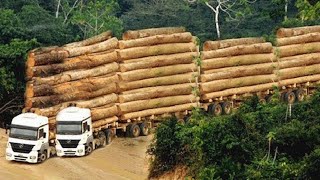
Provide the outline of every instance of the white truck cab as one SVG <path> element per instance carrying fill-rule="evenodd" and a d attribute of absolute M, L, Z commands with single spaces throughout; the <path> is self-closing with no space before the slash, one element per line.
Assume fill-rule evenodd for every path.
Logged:
<path fill-rule="evenodd" d="M 49 144 L 49 129 L 48 118 L 43 116 L 38 115 L 33 113 L 23 113 L 13 118 L 12 122 L 10 126 L 10 130 L 9 137 L 6 150 L 6 159 L 12 161 L 19 161 L 31 163 L 36 163 L 45 161 L 52 154 L 54 154 L 54 150 Z"/>
<path fill-rule="evenodd" d="M 92 152 L 93 148 L 93 134 L 92 129 L 91 114 L 90 109 L 75 107 L 67 107 L 59 112 L 56 118 L 56 144 L 57 156 L 83 156 Z"/>

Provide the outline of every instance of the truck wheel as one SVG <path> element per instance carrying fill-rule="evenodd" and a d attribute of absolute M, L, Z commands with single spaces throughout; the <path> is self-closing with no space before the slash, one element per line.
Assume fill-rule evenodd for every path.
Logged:
<path fill-rule="evenodd" d="M 139 125 L 140 131 L 140 135 L 143 136 L 147 136 L 149 133 L 149 128 L 145 122 L 144 122 Z"/>
<path fill-rule="evenodd" d="M 272 94 L 268 94 L 265 98 L 266 102 L 269 103 L 272 101 Z"/>
<path fill-rule="evenodd" d="M 303 89 L 299 89 L 295 91 L 296 101 L 298 102 L 302 102 L 304 100 L 305 96 L 304 90 Z"/>
<path fill-rule="evenodd" d="M 208 113 L 215 116 L 218 116 L 222 114 L 222 108 L 220 104 L 218 103 L 216 104 L 210 104 L 208 108 Z"/>
<path fill-rule="evenodd" d="M 138 137 L 140 134 L 140 127 L 136 124 L 132 124 L 130 130 L 130 136 L 133 137 Z"/>
<path fill-rule="evenodd" d="M 106 144 L 106 136 L 104 132 L 100 131 L 99 130 L 98 137 L 101 144 L 100 143 L 100 147 L 104 147 Z"/>
<path fill-rule="evenodd" d="M 106 139 L 106 143 L 107 145 L 111 143 L 112 141 L 112 134 L 110 129 L 107 129 L 105 132 Z"/>
<path fill-rule="evenodd" d="M 284 98 L 285 102 L 290 103 L 288 104 L 293 104 L 295 102 L 296 98 L 295 93 L 290 91 L 286 93 L 285 92 Z"/>
<path fill-rule="evenodd" d="M 92 150 L 93 152 L 93 146 L 91 142 L 88 147 L 87 145 L 85 152 L 86 151 L 85 155 L 86 154 L 87 155 L 91 154 Z"/>
<path fill-rule="evenodd" d="M 223 113 L 227 115 L 231 114 L 232 112 L 232 106 L 230 102 L 223 102 L 221 106 L 222 106 Z"/>
<path fill-rule="evenodd" d="M 47 158 L 47 152 L 45 151 L 41 153 L 40 153 L 38 161 L 39 163 L 44 162 Z"/>

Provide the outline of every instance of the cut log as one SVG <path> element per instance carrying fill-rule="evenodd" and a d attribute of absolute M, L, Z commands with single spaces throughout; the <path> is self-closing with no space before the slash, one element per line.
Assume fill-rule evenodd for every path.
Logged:
<path fill-rule="evenodd" d="M 93 53 L 98 52 L 107 51 L 113 49 L 117 49 L 118 47 L 118 39 L 116 38 L 112 38 L 105 41 L 95 44 L 87 46 L 77 47 L 63 47 L 63 49 L 69 52 L 69 57 L 73 57 L 81 55 Z"/>
<path fill-rule="evenodd" d="M 27 61 L 26 63 L 26 67 L 32 67 L 36 66 L 50 64 L 63 62 L 61 61 L 69 56 L 69 52 L 58 48 L 56 49 L 49 51 L 51 52 L 35 55 L 35 53 L 34 52 L 30 52 L 28 55 Z"/>
<path fill-rule="evenodd" d="M 100 34 L 84 40 L 83 41 L 75 42 L 64 45 L 66 47 L 79 47 L 86 46 L 94 44 L 110 39 L 112 35 L 112 31 L 108 31 L 104 32 Z"/>
<path fill-rule="evenodd" d="M 92 121 L 94 121 L 102 119 L 107 118 L 118 115 L 118 107 L 114 105 L 114 106 L 107 108 L 101 107 L 103 108 L 98 107 L 100 108 L 95 108 L 91 109 L 91 115 Z"/>
<path fill-rule="evenodd" d="M 137 47 L 127 49 L 123 49 L 119 51 L 118 52 L 118 56 L 120 60 L 123 60 L 132 59 L 144 57 L 161 55 L 172 54 L 188 52 L 195 52 L 196 50 L 196 45 L 193 43 L 174 43 L 170 44 L 162 44 L 153 46 Z"/>
<path fill-rule="evenodd" d="M 280 86 L 284 86 L 297 84 L 311 82 L 316 82 L 320 80 L 320 74 L 315 74 L 317 75 L 312 75 L 306 76 L 290 79 L 283 80 L 279 81 Z"/>
<path fill-rule="evenodd" d="M 196 73 L 188 73 L 186 74 L 182 74 L 169 76 L 154 78 L 146 79 L 137 81 L 129 82 L 124 82 L 119 84 L 120 88 L 121 91 L 125 91 L 135 89 L 146 87 L 160 86 L 165 85 L 181 84 L 185 83 L 194 82 L 195 80 Z"/>
<path fill-rule="evenodd" d="M 231 57 L 215 58 L 211 59 L 203 60 L 201 66 L 202 66 L 202 70 L 206 70 L 222 68 L 227 67 L 238 66 L 243 65 L 247 65 L 263 63 L 267 63 L 274 62 L 276 59 L 275 55 L 272 53 L 268 54 L 254 54 L 235 56 Z"/>
<path fill-rule="evenodd" d="M 172 88 L 180 86 L 184 86 L 188 85 L 192 87 L 195 87 L 196 85 L 195 83 L 189 82 L 187 83 L 179 84 L 167 85 L 159 86 L 147 87 L 136 89 L 126 91 L 120 92 L 123 94 L 133 94 L 137 93 L 146 92 L 153 91 L 161 89 Z"/>
<path fill-rule="evenodd" d="M 119 41 L 119 48 L 122 49 L 130 48 L 134 47 L 138 47 L 155 45 L 160 44 L 179 43 L 185 43 L 192 42 L 192 34 L 188 32 L 184 32 L 186 33 L 179 33 L 168 35 L 159 35 L 148 37 L 137 39 L 131 40 L 127 40 Z"/>
<path fill-rule="evenodd" d="M 92 69 L 78 70 L 67 71 L 53 76 L 43 78 L 37 77 L 32 78 L 34 85 L 41 85 L 45 84 L 50 85 L 54 85 L 63 83 L 77 80 L 87 78 L 93 77 L 106 75 L 113 72 L 117 72 L 119 67 L 117 62 L 113 62 L 115 63 L 111 63 L 93 68 Z"/>
<path fill-rule="evenodd" d="M 313 64 L 315 65 L 308 66 L 294 67 L 292 68 L 282 69 L 278 71 L 275 71 L 275 74 L 277 74 L 281 80 L 293 78 L 305 76 L 311 75 L 320 74 L 320 64 Z"/>
<path fill-rule="evenodd" d="M 137 59 L 127 60 L 120 64 L 120 68 L 121 72 L 123 72 L 140 69 L 151 68 L 165 66 L 180 64 L 188 64 L 193 62 L 193 59 L 199 54 L 196 52 L 188 52 L 186 53 L 175 54 L 169 55 L 164 55 L 156 56 L 141 58 Z"/>
<path fill-rule="evenodd" d="M 136 70 L 122 73 L 120 75 L 120 80 L 127 81 L 134 81 L 144 79 L 153 78 L 171 75 L 187 73 L 188 72 L 193 72 L 197 70 L 197 68 L 196 64 L 178 64 L 180 65 L 167 66 L 155 68 L 145 69 Z"/>
<path fill-rule="evenodd" d="M 56 46 L 50 46 L 48 47 L 41 47 L 31 50 L 30 53 L 34 53 L 34 55 L 38 55 L 46 53 L 50 53 L 51 51 L 56 49 L 60 47 Z"/>
<path fill-rule="evenodd" d="M 85 108 L 92 108 L 107 105 L 109 104 L 118 102 L 118 98 L 117 94 L 113 94 L 115 93 L 112 94 L 103 96 L 95 98 L 90 100 L 84 101 L 77 101 L 73 102 L 76 103 L 78 107 Z"/>
<path fill-rule="evenodd" d="M 319 32 L 320 32 L 320 25 L 316 25 L 318 26 L 309 26 L 293 28 L 280 28 L 277 32 L 277 37 L 280 38 L 286 37 L 297 36 L 310 33 Z"/>
<path fill-rule="evenodd" d="M 232 47 L 221 49 L 210 51 L 203 51 L 201 57 L 201 59 L 208 59 L 222 57 L 226 57 L 242 55 L 254 54 L 271 53 L 273 49 L 272 44 L 270 43 L 258 43 L 260 44 L 244 45 L 234 46 Z"/>
<path fill-rule="evenodd" d="M 239 88 L 233 88 L 221 91 L 204 94 L 202 96 L 201 100 L 207 100 L 216 98 L 225 97 L 236 95 L 241 95 L 247 93 L 252 93 L 269 90 L 273 89 L 274 86 L 278 87 L 278 83 L 276 82 L 273 83 L 259 84 L 258 85 L 241 87 Z"/>
<path fill-rule="evenodd" d="M 200 80 L 201 78 L 201 82 L 207 82 L 217 80 L 233 78 L 248 76 L 259 75 L 272 74 L 275 69 L 276 69 L 277 65 L 276 63 L 263 63 L 261 64 L 257 64 L 245 66 L 241 66 L 229 68 L 217 69 L 216 68 L 217 72 L 210 74 L 202 74 Z"/>
<path fill-rule="evenodd" d="M 320 52 L 320 42 L 314 42 L 310 43 L 302 44 L 298 44 L 283 46 L 277 48 L 277 49 L 279 53 L 279 57 L 286 57 L 298 55 L 305 54 L 316 53 Z"/>
<path fill-rule="evenodd" d="M 265 42 L 264 38 L 248 37 L 250 38 L 243 38 L 233 39 L 229 39 L 217 41 L 206 41 L 203 45 L 203 51 L 208 51 L 220 49 L 231 47 L 233 46 L 246 45 L 261 43 L 263 43 Z"/>
<path fill-rule="evenodd" d="M 78 57 L 63 59 L 61 63 L 57 64 L 53 64 L 47 65 L 42 66 L 28 67 L 26 73 L 27 78 L 30 79 L 33 77 L 43 77 L 47 76 L 61 73 L 65 71 L 73 70 L 78 69 L 87 69 L 99 66 L 105 64 L 115 62 L 117 61 L 117 53 L 114 51 L 110 53 L 101 54 L 97 54 L 83 55 Z"/>
<path fill-rule="evenodd" d="M 311 54 L 307 54 L 296 56 L 291 56 L 291 58 L 286 58 L 288 59 L 281 58 L 279 64 L 279 69 L 289 68 L 296 67 L 301 67 L 316 64 L 320 64 L 320 53 L 315 53 Z"/>
<path fill-rule="evenodd" d="M 35 112 L 36 114 L 48 117 L 54 117 L 63 109 L 67 107 L 67 105 L 65 104 L 60 104 L 58 105 L 46 108 L 31 108 L 31 111 Z"/>
<path fill-rule="evenodd" d="M 123 34 L 122 39 L 125 40 L 135 39 L 147 37 L 158 35 L 171 34 L 177 33 L 181 33 L 185 32 L 185 28 L 183 27 L 165 27 L 163 28 L 155 28 L 147 29 L 132 31 L 127 31 Z"/>
<path fill-rule="evenodd" d="M 158 108 L 154 109 L 150 109 L 136 112 L 124 114 L 121 116 L 121 120 L 126 120 L 135 118 L 144 117 L 155 115 L 158 115 L 168 113 L 182 112 L 187 110 L 191 110 L 192 108 L 197 106 L 197 103 L 187 103 L 189 104 L 178 105 L 167 107 Z"/>
<path fill-rule="evenodd" d="M 113 117 L 100 120 L 96 121 L 93 122 L 92 125 L 93 128 L 99 128 L 100 126 L 104 126 L 110 123 L 116 122 L 118 119 L 118 117 L 117 116 L 113 116 Z"/>
<path fill-rule="evenodd" d="M 97 97 L 109 94 L 114 93 L 117 91 L 117 87 L 115 83 L 110 83 L 112 84 L 108 84 L 106 88 L 98 89 L 100 90 L 90 92 L 82 91 L 76 91 L 65 94 L 58 95 L 44 96 L 30 98 L 26 98 L 25 103 L 25 107 L 36 107 L 43 108 L 53 106 L 62 103 L 70 101 L 85 100 L 91 99 Z"/>
<path fill-rule="evenodd" d="M 302 44 L 312 42 L 319 42 L 320 40 L 320 32 L 315 32 L 317 33 L 312 33 L 303 35 L 290 37 L 282 38 L 278 38 L 277 41 L 277 46 L 282 46 L 296 44 Z"/>
<path fill-rule="evenodd" d="M 186 84 L 182 84 L 174 85 L 149 88 L 142 88 L 142 90 L 137 92 L 132 92 L 131 94 L 129 91 L 125 92 L 129 94 L 125 94 L 119 95 L 119 102 L 122 103 L 140 100 L 152 99 L 155 98 L 171 96 L 183 95 L 187 95 L 192 93 L 193 87 L 195 84 L 188 83 Z"/>
<path fill-rule="evenodd" d="M 294 60 L 301 59 L 306 59 L 307 62 L 307 59 L 318 59 L 316 58 L 320 57 L 320 53 L 309 53 L 311 54 L 306 54 L 298 55 L 294 56 L 284 57 L 280 59 L 281 62 Z"/>
<path fill-rule="evenodd" d="M 231 88 L 235 88 L 239 87 L 255 85 L 269 83 L 277 81 L 277 76 L 273 74 L 269 74 L 271 75 L 263 75 L 251 76 L 236 78 L 230 79 L 218 80 L 210 82 L 202 83 L 200 84 L 200 88 L 201 92 L 205 93 L 212 92 L 220 91 Z"/>
<path fill-rule="evenodd" d="M 55 140 L 56 137 L 54 132 L 52 131 L 50 131 L 49 134 L 49 140 Z"/>
<path fill-rule="evenodd" d="M 117 80 L 119 80 L 117 75 L 113 74 L 111 75 L 113 76 L 103 76 L 88 78 L 61 84 L 55 85 L 54 86 L 48 85 L 43 85 L 35 86 L 30 82 L 28 82 L 26 86 L 25 97 L 28 98 L 41 96 L 56 95 L 62 94 L 71 93 L 78 91 L 92 92 L 105 87 L 106 88 L 114 89 L 115 88 L 114 83 L 119 81 Z"/>
<path fill-rule="evenodd" d="M 142 100 L 129 102 L 125 103 L 121 103 L 119 106 L 121 113 L 125 113 L 134 112 L 142 110 L 151 109 L 157 108 L 170 106 L 188 103 L 196 102 L 196 97 L 193 95 L 184 95 L 180 96 L 175 96 L 165 97 L 153 99 Z"/>

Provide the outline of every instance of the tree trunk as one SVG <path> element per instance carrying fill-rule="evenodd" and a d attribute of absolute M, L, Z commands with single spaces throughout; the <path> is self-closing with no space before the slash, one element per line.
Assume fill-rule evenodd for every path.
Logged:
<path fill-rule="evenodd" d="M 73 102 L 76 103 L 78 107 L 87 108 L 92 108 L 107 105 L 109 104 L 118 102 L 118 98 L 117 94 L 113 94 L 115 93 L 112 94 L 103 96 L 95 98 L 90 100 L 84 101 L 77 101 Z"/>
<path fill-rule="evenodd" d="M 135 112 L 148 109 L 152 109 L 156 108 L 165 107 L 182 104 L 195 102 L 196 101 L 196 97 L 193 95 L 183 95 L 181 96 L 175 96 L 165 97 L 153 99 L 141 100 L 124 103 L 121 103 L 119 107 L 122 114 L 123 113 Z"/>
<path fill-rule="evenodd" d="M 33 77 L 43 77 L 47 76 L 61 73 L 65 71 L 73 70 L 78 69 L 88 69 L 99 66 L 104 64 L 113 62 L 117 61 L 117 54 L 114 50 L 114 52 L 103 54 L 95 54 L 78 56 L 78 57 L 64 59 L 61 63 L 57 64 L 52 64 L 48 65 L 31 67 L 27 68 L 26 75 L 27 78 L 30 79 Z"/>
<path fill-rule="evenodd" d="M 41 85 L 45 84 L 50 85 L 54 85 L 63 83 L 77 80 L 87 78 L 93 77 L 106 75 L 110 73 L 117 72 L 119 67 L 118 68 L 118 63 L 114 62 L 115 63 L 111 63 L 100 66 L 90 69 L 80 70 L 76 70 L 68 71 L 52 76 L 43 78 L 37 77 L 32 78 L 33 81 L 35 85 Z"/>
<path fill-rule="evenodd" d="M 140 69 L 153 68 L 157 67 L 173 65 L 182 64 L 188 64 L 192 63 L 194 58 L 198 55 L 196 52 L 189 52 L 185 53 L 176 54 L 168 55 L 164 55 L 149 57 L 141 58 L 137 59 L 127 60 L 120 64 L 120 68 L 121 72 L 123 72 Z"/>
<path fill-rule="evenodd" d="M 311 43 L 301 44 L 297 44 L 284 46 L 278 47 L 279 53 L 279 57 L 286 57 L 298 55 L 305 54 L 315 53 L 320 52 L 320 42 L 313 42 Z"/>
<path fill-rule="evenodd" d="M 121 60 L 133 59 L 138 58 L 144 57 L 161 55 L 172 54 L 188 52 L 195 52 L 196 50 L 196 45 L 193 43 L 173 43 L 171 44 L 163 44 L 152 46 L 138 47 L 120 50 L 118 55 Z"/>
<path fill-rule="evenodd" d="M 311 82 L 318 82 L 320 79 L 320 74 L 315 74 L 317 75 L 311 75 L 307 76 L 299 77 L 296 78 L 283 80 L 279 81 L 280 86 L 284 86 L 297 84 Z"/>
<path fill-rule="evenodd" d="M 53 50 L 55 50 L 59 48 L 58 46 L 50 46 L 48 47 L 40 47 L 32 50 L 28 53 L 33 53 L 34 55 L 38 55 L 42 54 L 49 53 Z"/>
<path fill-rule="evenodd" d="M 293 28 L 280 28 L 277 32 L 277 38 L 282 38 L 286 37 L 297 36 L 307 34 L 309 33 L 320 32 L 320 25 L 315 25 L 317 26 L 309 26 Z"/>
<path fill-rule="evenodd" d="M 295 44 L 303 44 L 311 42 L 319 42 L 320 40 L 320 32 L 315 32 L 317 33 L 312 33 L 303 35 L 290 37 L 280 38 L 277 39 L 277 46 L 283 46 Z"/>
<path fill-rule="evenodd" d="M 105 32 L 104 32 L 100 34 L 84 40 L 83 41 L 75 42 L 64 45 L 64 47 L 80 47 L 87 46 L 98 43 L 105 41 L 111 38 L 112 34 L 112 31 L 107 31 Z"/>
<path fill-rule="evenodd" d="M 100 107 L 91 109 L 91 115 L 92 121 L 96 121 L 102 119 L 108 118 L 113 116 L 117 116 L 118 114 L 118 107 L 115 105 L 112 106 L 108 108 L 102 107 L 101 109 Z"/>
<path fill-rule="evenodd" d="M 133 81 L 151 78 L 161 77 L 171 75 L 181 74 L 190 72 L 194 72 L 197 70 L 197 66 L 194 64 L 178 64 L 180 65 L 167 66 L 155 68 L 143 69 L 126 72 L 120 74 L 120 80 L 127 81 Z"/>
<path fill-rule="evenodd" d="M 226 57 L 242 55 L 254 54 L 271 53 L 272 53 L 273 48 L 271 43 L 259 43 L 261 44 L 243 45 L 235 46 L 227 48 L 210 51 L 204 51 L 203 50 L 201 59 L 208 59 L 222 57 Z"/>
<path fill-rule="evenodd" d="M 270 53 L 271 54 L 253 54 L 236 56 L 226 57 L 209 59 L 203 60 L 201 66 L 202 66 L 201 69 L 204 70 L 216 69 L 220 68 L 237 66 L 242 65 L 247 65 L 264 63 L 268 63 L 273 62 L 276 60 L 274 54 Z"/>
<path fill-rule="evenodd" d="M 296 67 L 304 67 L 310 65 L 316 64 L 320 64 L 320 53 L 314 53 L 312 54 L 307 54 L 296 56 L 291 56 L 289 60 L 289 58 L 285 59 L 286 58 L 281 58 L 278 67 L 279 65 L 279 69 L 289 68 Z"/>
<path fill-rule="evenodd" d="M 155 28 L 147 29 L 132 31 L 127 31 L 123 34 L 122 39 L 125 40 L 135 39 L 147 37 L 159 35 L 167 35 L 177 33 L 181 33 L 185 32 L 185 28 L 183 27 L 165 27 L 163 28 Z"/>
<path fill-rule="evenodd" d="M 279 70 L 274 73 L 277 74 L 281 80 L 293 78 L 299 77 L 312 75 L 319 74 L 320 74 L 320 64 L 316 64 L 309 66 L 296 67 L 284 69 Z"/>
<path fill-rule="evenodd" d="M 69 52 L 69 57 L 73 57 L 77 56 L 82 55 L 99 52 L 106 51 L 113 49 L 117 49 L 118 47 L 118 39 L 116 38 L 112 38 L 105 41 L 95 44 L 87 46 L 77 47 L 63 47 L 63 49 Z"/>
<path fill-rule="evenodd" d="M 38 108 L 23 108 L 25 109 L 29 109 L 33 112 L 34 112 L 39 115 L 41 115 L 47 117 L 55 117 L 58 113 L 61 110 L 67 107 L 65 104 L 60 104 L 58 105 L 46 108 L 40 108 L 42 109 Z"/>
<path fill-rule="evenodd" d="M 122 103 L 134 101 L 150 99 L 163 97 L 172 96 L 183 95 L 187 95 L 192 93 L 193 87 L 194 84 L 188 83 L 186 84 L 180 84 L 176 85 L 164 86 L 160 88 L 159 87 L 151 88 L 144 88 L 140 90 L 142 91 L 134 92 L 130 93 L 127 91 L 128 94 L 125 94 L 119 95 L 119 102 Z"/>
<path fill-rule="evenodd" d="M 233 39 L 229 39 L 217 41 L 206 41 L 203 46 L 203 51 L 209 51 L 226 48 L 235 46 L 244 45 L 249 45 L 254 44 L 263 43 L 266 41 L 262 38 L 257 38 L 251 37 L 253 38 L 245 38 Z"/>
<path fill-rule="evenodd" d="M 136 89 L 146 87 L 150 87 L 168 85 L 181 84 L 185 83 L 194 82 L 194 76 L 196 76 L 196 73 L 185 73 L 187 74 L 182 74 L 169 76 L 154 78 L 146 79 L 137 81 L 129 82 L 124 82 L 119 84 L 121 92 L 122 91 L 124 91 Z"/>
<path fill-rule="evenodd" d="M 120 49 L 125 49 L 134 47 L 138 47 L 155 45 L 160 44 L 179 43 L 185 43 L 192 42 L 192 34 L 188 32 L 184 32 L 186 33 L 179 33 L 167 35 L 159 35 L 143 38 L 131 40 L 125 40 L 119 41 L 119 45 Z"/>
<path fill-rule="evenodd" d="M 277 76 L 273 74 L 269 74 L 271 75 L 264 75 L 250 76 L 237 78 L 220 80 L 210 82 L 202 83 L 200 86 L 200 91 L 204 93 L 221 91 L 227 89 L 231 88 L 235 88 L 247 86 L 262 84 L 269 83 L 277 81 Z"/>
<path fill-rule="evenodd" d="M 167 107 L 158 108 L 154 109 L 150 109 L 136 112 L 123 114 L 121 117 L 121 120 L 126 120 L 135 118 L 144 117 L 155 115 L 158 115 L 167 113 L 171 113 L 182 112 L 187 110 L 191 110 L 192 108 L 197 106 L 197 103 L 187 103 L 189 104 L 178 105 Z"/>
<path fill-rule="evenodd" d="M 99 128 L 102 126 L 104 126 L 110 123 L 116 122 L 118 119 L 118 117 L 117 116 L 113 116 L 113 117 L 108 118 L 96 121 L 95 120 L 92 124 L 92 126 L 94 129 Z M 96 130 L 99 131 L 99 129 Z"/>
<path fill-rule="evenodd" d="M 45 53 L 39 54 L 37 55 L 33 52 L 31 51 L 28 55 L 27 61 L 25 66 L 30 68 L 36 66 L 50 64 L 58 63 L 63 62 L 61 61 L 69 56 L 69 54 L 67 51 L 60 49 L 62 48 L 58 48 Z"/>

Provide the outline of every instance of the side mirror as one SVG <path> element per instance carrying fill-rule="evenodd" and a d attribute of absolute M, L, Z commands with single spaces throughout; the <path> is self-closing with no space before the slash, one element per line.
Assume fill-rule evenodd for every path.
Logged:
<path fill-rule="evenodd" d="M 90 131 L 90 125 L 87 125 L 87 130 Z"/>
<path fill-rule="evenodd" d="M 46 132 L 43 133 L 43 138 L 46 138 Z"/>

